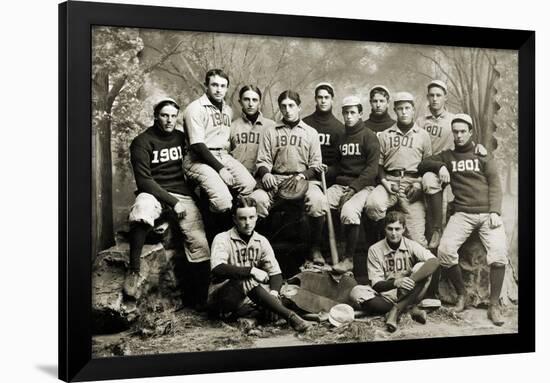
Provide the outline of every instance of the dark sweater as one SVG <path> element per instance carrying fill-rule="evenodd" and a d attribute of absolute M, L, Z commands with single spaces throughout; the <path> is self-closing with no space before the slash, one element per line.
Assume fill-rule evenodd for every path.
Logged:
<path fill-rule="evenodd" d="M 502 194 L 500 180 L 494 160 L 474 153 L 475 145 L 470 141 L 466 146 L 444 151 L 439 154 L 423 160 L 419 166 L 419 173 L 431 172 L 438 174 L 441 167 L 446 166 L 450 174 L 452 191 L 455 196 L 454 203 L 456 212 L 473 213 L 488 213 L 492 212 L 501 214 Z"/>
<path fill-rule="evenodd" d="M 323 112 L 316 110 L 314 113 L 308 116 L 303 119 L 304 122 L 318 131 L 321 144 L 322 161 L 325 165 L 330 166 L 335 164 L 338 158 L 338 146 L 344 134 L 344 125 L 330 112 Z"/>
<path fill-rule="evenodd" d="M 371 130 L 366 128 L 365 123 L 360 119 L 354 127 L 346 127 L 345 131 L 345 135 L 339 147 L 339 157 L 333 171 L 337 174 L 336 179 L 336 184 L 349 186 L 357 192 L 368 186 L 375 186 L 380 154 L 379 140 Z"/>
<path fill-rule="evenodd" d="M 189 196 L 189 190 L 185 182 L 182 162 L 185 138 L 182 132 L 175 130 L 167 134 L 154 124 L 134 139 L 131 144 L 130 149 L 131 161 L 138 192 L 143 192 L 151 194 L 161 202 L 173 207 L 179 201 L 170 192 Z"/>
<path fill-rule="evenodd" d="M 364 124 L 375 133 L 381 132 L 394 125 L 397 122 L 391 118 L 388 112 L 380 116 L 377 115 L 371 112 L 369 118 Z"/>

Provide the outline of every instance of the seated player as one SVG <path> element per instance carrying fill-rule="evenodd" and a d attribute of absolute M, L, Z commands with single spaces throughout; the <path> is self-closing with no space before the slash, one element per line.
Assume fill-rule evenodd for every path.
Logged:
<path fill-rule="evenodd" d="M 238 197 L 231 212 L 235 226 L 228 231 L 218 234 L 214 239 L 212 246 L 211 271 L 213 279 L 209 294 L 208 305 L 211 311 L 223 313 L 234 312 L 241 306 L 247 296 L 256 304 L 286 319 L 295 331 L 302 332 L 308 329 L 309 323 L 302 319 L 293 311 L 284 307 L 278 296 L 283 282 L 281 271 L 269 241 L 263 236 L 256 232 L 255 228 L 258 217 L 256 209 L 256 202 L 248 197 Z M 265 288 L 263 284 L 269 284 L 269 291 Z"/>
<path fill-rule="evenodd" d="M 392 332 L 396 331 L 399 316 L 411 306 L 411 316 L 416 320 L 422 323 L 426 323 L 426 313 L 415 306 L 422 300 L 430 281 L 430 277 L 438 269 L 439 261 L 431 252 L 416 242 L 403 236 L 405 229 L 405 217 L 403 213 L 396 211 L 390 211 L 385 218 L 385 234 L 386 238 L 371 246 L 368 252 L 367 270 L 372 287 L 379 294 L 372 298 L 372 293 L 367 289 L 356 287 L 350 297 L 355 305 L 360 307 L 373 314 L 380 314 L 387 313 L 386 324 L 388 331 Z"/>

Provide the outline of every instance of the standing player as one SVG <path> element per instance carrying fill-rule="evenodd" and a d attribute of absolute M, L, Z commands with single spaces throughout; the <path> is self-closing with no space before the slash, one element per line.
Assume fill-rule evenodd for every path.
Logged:
<path fill-rule="evenodd" d="M 242 109 L 242 116 L 232 122 L 230 139 L 231 143 L 231 155 L 238 161 L 243 164 L 252 175 L 255 173 L 258 148 L 262 132 L 268 128 L 274 126 L 275 122 L 262 116 L 260 109 L 262 94 L 259 88 L 253 85 L 244 85 L 239 92 L 239 99 Z"/>
<path fill-rule="evenodd" d="M 369 97 L 371 108 L 371 112 L 368 119 L 364 124 L 374 132 L 378 133 L 383 131 L 394 125 L 397 122 L 391 118 L 388 112 L 389 107 L 390 93 L 386 87 L 382 85 L 374 85 L 369 92 Z"/>
<path fill-rule="evenodd" d="M 369 248 L 368 255 L 368 275 L 374 290 L 380 294 L 372 299 L 372 293 L 365 289 L 356 287 L 351 291 L 350 297 L 354 303 L 372 314 L 382 314 L 388 312 L 386 319 L 387 329 L 391 332 L 396 331 L 399 315 L 412 305 L 411 315 L 414 319 L 422 323 L 426 323 L 426 313 L 415 306 L 420 302 L 430 282 L 430 277 L 439 266 L 439 262 L 431 252 L 412 240 L 407 239 L 403 235 L 405 228 L 405 218 L 402 212 L 390 211 L 385 218 L 385 238 Z M 363 293 L 367 293 L 368 297 L 364 297 Z"/>
<path fill-rule="evenodd" d="M 189 179 L 198 184 L 208 195 L 211 209 L 216 212 L 228 211 L 231 207 L 232 199 L 230 188 L 234 191 L 245 195 L 251 193 L 255 186 L 255 180 L 242 164 L 231 156 L 228 152 L 230 148 L 230 129 L 232 117 L 232 109 L 223 101 L 229 86 L 229 77 L 220 69 L 211 69 L 206 73 L 205 80 L 206 91 L 203 96 L 189 104 L 184 113 L 186 131 L 191 149 L 184 159 L 184 170 Z"/>
<path fill-rule="evenodd" d="M 432 148 L 432 152 L 435 156 L 443 151 L 454 148 L 453 139 L 453 135 L 451 129 L 451 122 L 455 115 L 446 110 L 447 98 L 447 86 L 442 80 L 433 80 L 427 86 L 427 97 L 429 105 L 429 113 L 417 119 L 417 125 L 426 131 L 430 136 Z M 428 246 L 431 249 L 437 249 L 441 236 L 443 224 L 443 216 L 442 207 L 443 203 L 442 192 L 442 184 L 437 175 L 431 172 L 424 173 L 422 180 L 423 188 L 426 196 L 428 219 L 431 225 L 431 238 Z"/>
<path fill-rule="evenodd" d="M 442 182 L 450 182 L 454 196 L 454 213 L 447 224 L 438 249 L 438 254 L 442 267 L 448 269 L 448 276 L 457 291 L 458 297 L 455 311 L 463 311 L 465 304 L 465 289 L 459 264 L 458 250 L 474 230 L 478 230 L 481 241 L 487 252 L 487 262 L 490 267 L 490 303 L 488 314 L 493 323 L 499 326 L 504 323 L 499 306 L 499 300 L 507 262 L 506 238 L 501 216 L 502 193 L 499 177 L 494 160 L 475 153 L 475 146 L 472 141 L 473 125 L 471 117 L 466 114 L 456 114 L 451 123 L 455 149 L 447 150 L 422 162 L 420 166 L 421 172 L 431 171 L 439 175 Z"/>
<path fill-rule="evenodd" d="M 224 313 L 236 311 L 247 296 L 256 304 L 269 310 L 286 319 L 295 330 L 300 332 L 307 331 L 309 324 L 292 311 L 284 307 L 279 298 L 279 294 L 283 281 L 281 271 L 271 246 L 267 239 L 254 230 L 258 218 L 255 201 L 248 197 L 238 198 L 233 208 L 233 215 L 234 227 L 228 231 L 217 234 L 212 244 L 212 252 L 211 267 L 214 284 L 210 290 L 208 302 L 210 310 Z M 269 284 L 269 292 L 261 284 Z"/>
<path fill-rule="evenodd" d="M 378 134 L 380 145 L 379 177 L 381 184 L 374 189 L 367 199 L 367 216 L 377 222 L 383 219 L 388 208 L 399 202 L 406 215 L 407 221 L 407 228 L 411 239 L 412 239 L 426 247 L 427 243 L 425 236 L 425 209 L 422 193 L 421 178 L 418 172 L 418 166 L 422 159 L 431 156 L 431 143 L 427 132 L 419 128 L 414 122 L 415 109 L 413 96 L 406 92 L 400 92 L 395 95 L 394 110 L 398 119 L 395 125 Z"/>
<path fill-rule="evenodd" d="M 317 131 L 305 123 L 300 119 L 301 103 L 299 94 L 291 90 L 286 90 L 278 98 L 278 104 L 283 117 L 275 126 L 265 130 L 258 152 L 256 177 L 261 180 L 260 188 L 254 191 L 250 196 L 257 201 L 259 217 L 267 217 L 276 197 L 279 186 L 285 181 L 295 184 L 302 180 L 307 180 L 308 184 L 304 199 L 306 214 L 310 217 L 311 239 L 311 259 L 316 263 L 324 265 L 325 261 L 320 250 L 325 215 L 328 211 L 328 203 L 322 191 L 317 178 L 323 168 L 321 160 L 321 149 Z"/>
<path fill-rule="evenodd" d="M 139 274 L 141 252 L 147 235 L 163 212 L 176 215 L 185 238 L 184 247 L 187 260 L 195 269 L 198 283 L 197 290 L 192 292 L 194 297 L 185 297 L 193 304 L 204 304 L 208 283 L 208 271 L 209 249 L 200 212 L 194 202 L 189 189 L 186 184 L 182 164 L 185 138 L 183 133 L 175 129 L 179 106 L 172 100 L 168 99 L 160 101 L 154 108 L 154 124 L 132 141 L 130 148 L 131 160 L 138 194 L 129 214 L 130 228 L 130 264 L 124 287 L 127 294 L 135 297 L 139 285 L 142 281 Z"/>
<path fill-rule="evenodd" d="M 322 82 L 315 86 L 315 98 L 316 108 L 315 112 L 303 119 L 304 122 L 317 130 L 321 145 L 322 161 L 329 169 L 326 176 L 329 186 L 333 183 L 336 175 L 333 171 L 330 171 L 330 167 L 335 165 L 337 162 L 339 143 L 344 134 L 344 125 L 333 115 L 332 111 L 334 95 L 334 89 L 330 83 Z"/>
<path fill-rule="evenodd" d="M 375 134 L 367 128 L 362 120 L 363 109 L 359 97 L 349 96 L 344 99 L 342 105 L 342 113 L 345 124 L 345 135 L 339 147 L 339 158 L 336 166 L 336 182 L 327 190 L 327 198 L 332 209 L 340 209 L 340 219 L 345 228 L 346 234 L 346 247 L 344 260 L 333 266 L 333 270 L 339 273 L 344 273 L 353 269 L 356 278 L 366 275 L 366 264 L 363 257 L 359 257 L 355 252 L 358 239 L 362 213 L 365 208 L 368 195 L 375 188 L 378 169 L 378 163 L 380 156 L 379 142 Z"/>

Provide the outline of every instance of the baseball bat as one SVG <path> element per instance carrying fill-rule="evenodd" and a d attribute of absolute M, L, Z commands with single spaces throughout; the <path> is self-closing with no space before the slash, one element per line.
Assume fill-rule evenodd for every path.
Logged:
<path fill-rule="evenodd" d="M 334 227 L 332 219 L 332 215 L 329 207 L 329 211 L 327 213 L 327 222 L 329 237 L 330 250 L 332 263 L 334 265 L 339 262 L 338 252 L 336 242 Z M 325 175 L 324 171 L 321 172 L 321 177 L 323 193 L 327 196 L 327 191 Z"/>

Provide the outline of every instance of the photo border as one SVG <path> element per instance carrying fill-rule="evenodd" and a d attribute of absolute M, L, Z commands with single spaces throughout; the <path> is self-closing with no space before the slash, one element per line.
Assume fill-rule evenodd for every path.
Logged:
<path fill-rule="evenodd" d="M 79 381 L 302 367 L 330 365 L 531 352 L 535 351 L 535 137 L 535 32 L 531 31 L 318 17 L 119 4 L 95 3 L 71 1 L 59 4 L 59 274 L 59 378 L 66 381 Z M 431 45 L 458 46 L 515 50 L 519 53 L 518 100 L 519 143 L 518 230 L 519 293 L 518 334 L 506 334 L 307 346 L 249 349 L 102 358 L 92 358 L 91 307 L 91 273 L 92 269 L 91 242 L 91 181 L 92 177 L 91 158 L 91 30 L 94 25 L 246 34 Z M 219 362 L 220 353 L 231 353 L 231 364 L 222 366 Z"/>

